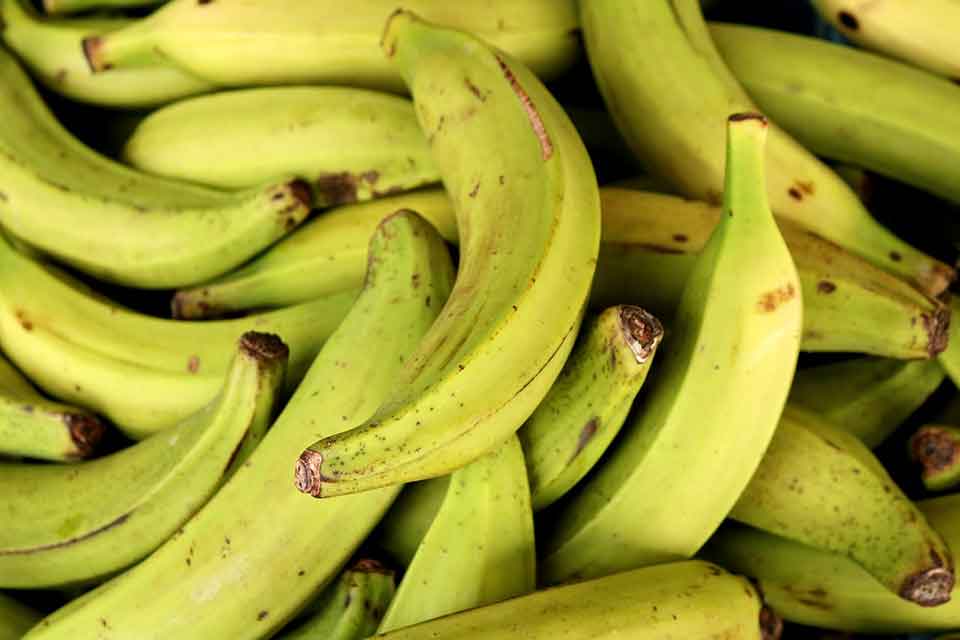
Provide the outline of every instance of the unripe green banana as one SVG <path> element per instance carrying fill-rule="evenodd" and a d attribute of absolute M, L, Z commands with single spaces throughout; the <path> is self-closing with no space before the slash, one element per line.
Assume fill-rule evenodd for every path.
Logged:
<path fill-rule="evenodd" d="M 0 355 L 0 455 L 31 458 L 54 461 L 71 461 L 90 456 L 105 433 L 105 425 L 95 416 L 86 410 L 50 401 L 39 394 L 15 368 Z"/>
<path fill-rule="evenodd" d="M 587 52 L 594 75 L 611 115 L 644 167 L 651 173 L 669 181 L 685 195 L 710 202 L 719 202 L 723 177 L 723 120 L 732 113 L 757 110 L 713 48 L 697 0 L 647 0 L 593 0 L 582 4 L 581 18 Z M 787 219 L 912 282 L 931 295 L 940 294 L 954 277 L 953 269 L 911 247 L 876 222 L 848 186 L 825 165 L 775 126 L 770 135 L 767 185 L 772 208 L 780 219 Z"/>
<path fill-rule="evenodd" d="M 436 515 L 447 493 L 450 474 L 408 484 L 404 488 L 371 536 L 372 543 L 389 554 L 392 559 L 404 567 L 409 566 L 419 546 Z"/>
<path fill-rule="evenodd" d="M 0 640 L 18 640 L 43 617 L 37 612 L 6 595 L 0 592 Z"/>
<path fill-rule="evenodd" d="M 260 445 L 224 487 L 170 540 L 132 569 L 66 605 L 39 624 L 27 637 L 73 639 L 100 636 L 106 639 L 157 637 L 191 640 L 263 638 L 278 630 L 334 579 L 396 497 L 399 487 L 319 502 L 300 494 L 294 487 L 290 463 L 310 440 L 370 417 L 396 385 L 404 363 L 434 321 L 455 279 L 449 253 L 439 236 L 418 216 L 404 211 L 385 220 L 371 239 L 371 261 L 365 286 L 352 309 L 319 354 L 309 372 Z"/>
<path fill-rule="evenodd" d="M 534 529 L 524 455 L 517 437 L 512 436 L 500 447 L 452 473 L 449 479 L 447 493 L 420 544 L 378 629 L 382 633 L 526 594 L 536 589 Z"/>
<path fill-rule="evenodd" d="M 946 544 L 889 476 L 881 464 L 857 438 L 831 425 L 812 412 L 787 405 L 772 441 L 755 473 L 729 514 L 730 518 L 777 535 L 828 551 L 846 554 L 861 565 L 889 590 L 904 599 L 926 606 L 938 606 L 949 600 L 954 583 L 953 557 Z"/>
<path fill-rule="evenodd" d="M 421 125 L 428 136 L 435 161 L 454 204 L 460 238 L 460 261 L 455 287 L 437 321 L 408 365 L 406 380 L 374 416 L 350 430 L 318 440 L 304 451 L 297 463 L 298 488 L 316 497 L 337 496 L 450 473 L 500 444 L 528 418 L 560 372 L 577 334 L 595 267 L 600 235 L 600 203 L 592 166 L 578 134 L 555 99 L 526 67 L 471 35 L 430 24 L 402 10 L 391 17 L 382 40 L 385 53 L 396 62 L 410 88 Z"/>
<path fill-rule="evenodd" d="M 959 321 L 950 323 L 948 334 L 946 340 L 946 347 L 938 356 L 938 360 L 948 376 L 954 384 L 960 387 L 960 319 Z M 951 312 L 958 312 L 958 318 L 960 318 L 960 297 L 952 297 L 950 300 L 950 306 Z"/>
<path fill-rule="evenodd" d="M 692 556 L 720 524 L 749 481 L 772 437 L 789 390 L 799 350 L 801 322 L 800 284 L 793 262 L 771 214 L 764 187 L 766 119 L 756 114 L 732 115 L 728 124 L 728 152 L 724 215 L 689 275 L 670 335 L 659 349 L 658 373 L 646 387 L 644 398 L 605 461 L 548 517 L 551 525 L 542 544 L 541 577 L 547 583 L 603 575 L 628 568 Z"/>
<path fill-rule="evenodd" d="M 254 187 L 266 180 L 294 175 L 307 179 L 313 188 L 314 204 L 321 207 L 359 201 L 440 181 L 425 136 L 421 133 L 411 102 L 398 96 L 349 87 L 272 87 L 230 91 L 183 100 L 148 115 L 130 136 L 123 151 L 123 158 L 137 169 L 150 173 L 215 187 L 234 189 Z"/>
<path fill-rule="evenodd" d="M 794 376 L 789 398 L 790 402 L 812 410 L 837 427 L 854 435 L 870 448 L 878 446 L 929 398 L 945 378 L 943 370 L 935 359 L 929 360 L 906 361 L 874 357 L 864 357 L 835 363 L 799 369 Z"/>
<path fill-rule="evenodd" d="M 131 447 L 98 459 L 70 465 L 0 464 L 0 493 L 4 494 L 0 515 L 6 524 L 0 533 L 0 586 L 19 588 L 47 587 L 82 582 L 108 576 L 140 560 L 166 540 L 214 494 L 221 483 L 232 474 L 259 442 L 273 419 L 289 351 L 276 335 L 247 332 L 238 341 L 234 363 L 228 371 L 220 394 L 209 406 L 179 424 Z"/>
<path fill-rule="evenodd" d="M 639 307 L 622 305 L 606 309 L 586 327 L 560 375 L 543 400 L 518 433 L 529 471 L 531 499 L 534 510 L 544 509 L 564 495 L 592 469 L 618 433 L 646 377 L 663 334 L 663 328 L 657 319 Z"/>
<path fill-rule="evenodd" d="M 912 460 L 922 466 L 921 479 L 925 488 L 931 491 L 944 491 L 956 487 L 960 482 L 960 429 L 948 425 L 926 424 L 916 430 L 910 439 L 908 445 Z"/>
<path fill-rule="evenodd" d="M 139 7 L 146 7 L 161 4 L 167 0 L 43 0 L 42 4 L 45 12 L 49 14 L 67 14 L 99 9 L 125 9 Z"/>

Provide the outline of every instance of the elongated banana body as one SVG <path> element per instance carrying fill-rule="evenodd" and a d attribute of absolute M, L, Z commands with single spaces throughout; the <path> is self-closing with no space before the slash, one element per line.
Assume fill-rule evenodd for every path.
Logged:
<path fill-rule="evenodd" d="M 915 431 L 908 444 L 912 460 L 921 466 L 921 479 L 925 487 L 931 491 L 944 491 L 956 487 L 960 482 L 960 428 L 941 424 L 925 424 Z"/>
<path fill-rule="evenodd" d="M 381 521 L 372 535 L 374 544 L 388 553 L 392 559 L 404 567 L 409 566 L 419 546 L 435 517 L 447 493 L 450 475 L 447 475 L 407 484 Z"/>
<path fill-rule="evenodd" d="M 950 379 L 956 385 L 960 385 L 960 321 L 950 324 L 949 330 L 946 342 L 946 347 L 938 356 L 938 360 Z M 960 307 L 960 299 L 953 297 L 950 301 L 950 306 L 951 312 L 956 312 Z"/>
<path fill-rule="evenodd" d="M 429 225 L 407 212 L 386 219 L 371 240 L 371 265 L 365 287 L 347 317 L 317 357 L 309 373 L 259 446 L 221 490 L 171 539 L 134 568 L 68 604 L 41 623 L 26 637 L 71 639 L 106 634 L 106 638 L 252 639 L 270 635 L 281 627 L 333 580 L 397 495 L 397 487 L 318 503 L 295 490 L 290 464 L 310 440 L 370 416 L 395 385 L 399 371 L 434 320 L 453 283 L 453 270 L 447 249 Z"/>
<path fill-rule="evenodd" d="M 0 593 L 0 640 L 19 640 L 42 616 L 35 611 L 6 595 Z"/>
<path fill-rule="evenodd" d="M 522 633 L 527 640 L 551 640 L 565 636 L 610 640 L 622 638 L 641 640 L 668 638 L 683 638 L 694 640 L 722 637 L 732 640 L 757 640 L 760 636 L 760 599 L 752 586 L 742 578 L 730 575 L 717 566 L 700 561 L 685 561 L 654 566 L 546 590 L 378 636 L 390 640 L 424 640 L 436 638 L 456 638 L 464 640 L 498 640 Z"/>
<path fill-rule="evenodd" d="M 174 533 L 209 498 L 263 436 L 272 419 L 288 356 L 287 347 L 275 336 L 250 332 L 242 335 L 235 350 L 236 360 L 226 377 L 221 394 L 207 408 L 174 427 L 140 443 L 104 457 L 72 466 L 16 464 L 0 465 L 0 491 L 4 496 L 0 514 L 6 523 L 0 535 L 0 586 L 22 588 L 50 587 L 104 577 L 139 561 Z"/>
<path fill-rule="evenodd" d="M 470 35 L 429 24 L 406 11 L 393 15 L 384 34 L 384 51 L 396 62 L 410 88 L 417 113 L 455 209 L 460 240 L 460 260 L 455 287 L 439 318 L 412 359 L 395 394 L 365 423 L 312 444 L 297 463 L 300 489 L 317 497 L 334 496 L 445 474 L 462 466 L 502 443 L 535 409 L 559 373 L 576 337 L 593 274 L 600 237 L 600 209 L 596 180 L 586 152 L 572 124 L 540 81 L 523 65 Z M 512 141 L 508 148 L 499 143 L 504 137 Z"/>
<path fill-rule="evenodd" d="M 651 173 L 669 181 L 686 196 L 717 203 L 722 189 L 724 132 L 721 123 L 732 113 L 756 110 L 708 41 L 696 32 L 706 30 L 697 2 L 686 0 L 674 4 L 680 7 L 676 12 L 669 1 L 592 0 L 582 6 L 581 18 L 590 65 L 609 110 L 639 160 Z M 905 277 L 933 295 L 942 291 L 954 276 L 950 268 L 911 247 L 873 220 L 850 188 L 825 165 L 775 126 L 770 134 L 767 182 L 771 205 L 776 215 L 830 240 L 886 270 Z"/>

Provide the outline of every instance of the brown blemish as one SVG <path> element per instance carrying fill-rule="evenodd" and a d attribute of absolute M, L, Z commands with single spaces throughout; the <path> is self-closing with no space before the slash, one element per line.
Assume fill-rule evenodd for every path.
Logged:
<path fill-rule="evenodd" d="M 765 293 L 761 296 L 758 302 L 758 307 L 760 311 L 769 313 L 775 311 L 778 307 L 787 302 L 795 297 L 796 291 L 792 283 L 788 283 L 787 285 Z"/>
<path fill-rule="evenodd" d="M 803 181 L 797 180 L 796 184 L 804 193 L 809 195 L 813 195 L 815 191 L 814 183 L 811 181 Z"/>
<path fill-rule="evenodd" d="M 260 621 L 264 620 L 268 615 L 268 611 L 266 610 L 261 610 L 257 615 L 257 620 Z"/>
<path fill-rule="evenodd" d="M 803 195 L 800 189 L 791 186 L 788 190 L 788 194 L 793 198 L 799 201 L 803 199 Z"/>
<path fill-rule="evenodd" d="M 859 27 L 859 23 L 854 15 L 846 11 L 840 11 L 837 16 L 840 24 L 844 27 L 851 30 L 857 30 Z"/>
<path fill-rule="evenodd" d="M 504 75 L 514 92 L 519 98 L 534 131 L 539 141 L 543 161 L 549 160 L 553 153 L 553 145 L 542 120 L 534 104 L 514 74 L 500 56 L 496 55 L 496 59 Z"/>
<path fill-rule="evenodd" d="M 477 195 L 480 187 L 480 183 L 478 181 L 467 195 L 471 198 L 475 198 Z"/>
<path fill-rule="evenodd" d="M 253 331 L 247 331 L 241 337 L 239 343 L 239 349 L 248 356 L 262 362 L 273 362 L 285 360 L 289 357 L 289 348 L 278 335 Z"/>
<path fill-rule="evenodd" d="M 209 4 L 213 1 L 211 0 L 197 0 L 197 4 L 200 5 L 204 5 Z"/>
<path fill-rule="evenodd" d="M 188 372 L 192 373 L 196 373 L 199 369 L 200 363 L 199 357 L 193 354 L 189 359 L 187 364 L 187 368 Z"/>
<path fill-rule="evenodd" d="M 319 175 L 314 182 L 314 186 L 319 203 L 324 206 L 329 206 L 357 202 L 357 177 L 347 171 L 340 173 L 328 173 Z"/>
<path fill-rule="evenodd" d="M 739 122 L 752 120 L 756 120 L 760 122 L 766 127 L 768 124 L 768 120 L 763 114 L 756 112 L 743 112 L 741 113 L 736 113 L 729 116 L 728 122 Z"/>
<path fill-rule="evenodd" d="M 817 285 L 817 292 L 824 294 L 830 294 L 834 292 L 837 287 L 834 283 L 827 280 L 820 280 Z"/>
<path fill-rule="evenodd" d="M 783 619 L 765 604 L 760 611 L 759 620 L 759 624 L 762 640 L 778 640 L 781 636 L 783 632 Z"/>
<path fill-rule="evenodd" d="M 568 462 L 568 464 L 573 462 L 597 432 L 599 425 L 599 421 L 598 417 L 594 416 L 585 424 L 579 433 L 575 449 Z"/>
<path fill-rule="evenodd" d="M 357 561 L 350 569 L 352 571 L 371 574 L 392 575 L 394 572 L 378 561 L 374 559 L 365 558 Z"/>
<path fill-rule="evenodd" d="M 360 174 L 360 177 L 369 184 L 374 184 L 379 179 L 380 175 L 379 171 L 375 170 L 370 170 Z"/>
<path fill-rule="evenodd" d="M 833 607 L 826 601 L 819 599 L 821 594 L 826 594 L 822 589 L 815 589 L 808 592 L 801 589 L 795 588 L 789 585 L 783 585 L 784 590 L 793 597 L 796 601 L 809 607 L 825 611 L 831 611 Z"/>
<path fill-rule="evenodd" d="M 106 428 L 103 422 L 92 416 L 78 413 L 65 413 L 62 417 L 72 440 L 76 448 L 76 457 L 85 458 L 90 455 L 106 433 Z"/>
<path fill-rule="evenodd" d="M 942 567 L 933 567 L 919 572 L 906 578 L 898 593 L 901 598 L 925 607 L 937 606 L 948 602 L 954 585 L 954 575 L 952 571 Z"/>
<path fill-rule="evenodd" d="M 684 234 L 675 234 L 671 237 L 675 242 L 682 243 L 683 243 L 687 242 L 689 238 Z"/>
<path fill-rule="evenodd" d="M 481 102 L 485 102 L 487 98 L 479 88 L 468 78 L 464 78 L 464 81 L 469 91 Z"/>
<path fill-rule="evenodd" d="M 4 202 L 8 202 L 8 197 L 4 192 L 0 191 L 0 201 Z"/>
<path fill-rule="evenodd" d="M 960 458 L 960 443 L 949 431 L 934 425 L 928 425 L 920 428 L 916 431 L 909 441 L 911 457 L 923 467 L 922 475 L 926 478 L 955 466 Z"/>
<path fill-rule="evenodd" d="M 630 305 L 621 305 L 619 309 L 619 323 L 623 337 L 633 354 L 638 364 L 642 364 L 648 360 L 659 344 L 663 336 L 663 327 L 657 318 L 642 308 Z"/>
<path fill-rule="evenodd" d="M 325 479 L 321 470 L 324 455 L 309 449 L 301 453 L 296 465 L 295 474 L 295 484 L 298 490 L 317 498 L 321 497 L 322 484 Z"/>
<path fill-rule="evenodd" d="M 24 330 L 28 331 L 32 331 L 34 326 L 32 322 L 27 318 L 25 312 L 21 310 L 17 310 L 14 314 L 18 322 Z"/>
<path fill-rule="evenodd" d="M 82 49 L 89 68 L 92 73 L 96 73 L 108 69 L 109 67 L 99 62 L 99 52 L 102 46 L 102 38 L 98 36 L 85 37 L 82 41 Z"/>
<path fill-rule="evenodd" d="M 951 320 L 951 307 L 946 305 L 939 305 L 932 314 L 922 313 L 920 317 L 929 339 L 927 349 L 930 358 L 934 358 L 947 348 L 949 340 L 949 328 Z"/>
<path fill-rule="evenodd" d="M 54 80 L 56 83 L 61 85 L 65 83 L 68 75 L 68 70 L 60 68 L 54 75 Z"/>
<path fill-rule="evenodd" d="M 889 255 L 890 259 L 895 262 L 899 262 L 903 259 L 902 258 L 901 254 L 895 251 L 891 251 Z"/>

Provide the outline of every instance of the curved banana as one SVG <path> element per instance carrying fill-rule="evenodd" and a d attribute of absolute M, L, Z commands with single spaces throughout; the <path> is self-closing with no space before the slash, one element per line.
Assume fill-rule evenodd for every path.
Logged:
<path fill-rule="evenodd" d="M 115 8 L 124 9 L 139 7 L 146 7 L 161 4 L 167 0 L 43 0 L 44 11 L 49 14 L 64 14 L 84 12 L 90 10 Z"/>
<path fill-rule="evenodd" d="M 949 425 L 933 424 L 925 424 L 916 430 L 910 438 L 908 445 L 912 460 L 922 466 L 921 479 L 925 488 L 931 491 L 945 491 L 956 487 L 960 482 L 960 429 Z"/>
<path fill-rule="evenodd" d="M 722 189 L 724 132 L 720 123 L 732 113 L 757 110 L 714 50 L 696 0 L 664 0 L 593 0 L 582 4 L 581 18 L 588 56 L 596 80 L 610 112 L 639 160 L 649 172 L 671 182 L 683 195 L 718 203 Z M 953 269 L 913 248 L 876 222 L 851 190 L 839 177 L 791 138 L 774 126 L 770 135 L 767 181 L 770 203 L 778 218 L 791 221 L 836 243 L 880 267 L 907 278 L 932 295 L 942 292 L 954 277 Z"/>
<path fill-rule="evenodd" d="M 906 361 L 875 357 L 863 357 L 835 363 L 798 369 L 794 377 L 788 401 L 812 410 L 837 427 L 854 435 L 870 448 L 877 447 L 923 404 L 944 380 L 945 374 L 936 360 Z"/>
<path fill-rule="evenodd" d="M 186 71 L 222 85 L 291 84 L 341 84 L 398 91 L 406 90 L 397 68 L 385 58 L 379 46 L 385 22 L 398 5 L 392 0 L 366 0 L 345 10 L 341 3 L 330 0 L 304 3 L 293 0 L 274 0 L 252 3 L 230 0 L 199 4 L 193 0 L 173 0 L 153 14 L 124 29 L 84 40 L 84 50 L 92 70 L 108 72 L 159 58 L 167 60 Z M 574 0 L 502 0 L 456 5 L 428 0 L 407 0 L 402 7 L 436 23 L 471 33 L 516 58 L 547 79 L 555 77 L 572 64 L 578 52 L 578 19 Z"/>
<path fill-rule="evenodd" d="M 175 638 L 179 640 L 244 639 L 263 638 L 278 630 L 333 580 L 390 505 L 400 487 L 318 503 L 294 489 L 290 463 L 310 440 L 369 417 L 395 386 L 404 363 L 434 321 L 455 278 L 449 254 L 440 237 L 418 216 L 405 212 L 386 219 L 371 239 L 371 262 L 365 286 L 347 317 L 319 354 L 306 377 L 256 450 L 211 500 L 170 540 L 133 568 L 65 606 L 40 623 L 27 637 L 73 639 L 108 634 L 108 638 Z"/>
<path fill-rule="evenodd" d="M 954 384 L 960 387 L 960 320 L 950 323 L 946 341 L 946 347 L 938 356 L 938 360 L 948 376 Z M 957 312 L 957 317 L 960 318 L 960 297 L 951 297 L 950 304 L 951 313 Z"/>
<path fill-rule="evenodd" d="M 748 483 L 774 433 L 787 396 L 799 350 L 801 327 L 800 284 L 793 262 L 771 214 L 764 187 L 766 119 L 756 114 L 733 115 L 728 122 L 728 155 L 723 217 L 696 263 L 684 289 L 671 334 L 660 349 L 658 373 L 646 386 L 645 397 L 603 464 L 565 501 L 556 505 L 542 543 L 541 577 L 547 584 L 601 575 L 637 566 L 691 556 L 717 528 Z"/>
<path fill-rule="evenodd" d="M 398 96 L 348 87 L 271 87 L 229 91 L 183 100 L 148 115 L 132 133 L 123 150 L 123 158 L 137 169 L 154 174 L 215 187 L 238 189 L 257 186 L 268 180 L 293 175 L 308 179 L 313 189 L 315 205 L 323 207 L 364 200 L 437 182 L 440 178 L 410 101 Z"/>
<path fill-rule="evenodd" d="M 623 305 L 606 309 L 586 327 L 560 375 L 543 400 L 518 433 L 523 448 L 529 475 L 531 499 L 534 510 L 544 509 L 564 495 L 592 469 L 618 433 L 646 377 L 663 334 L 663 328 L 656 318 L 639 307 Z"/>
<path fill-rule="evenodd" d="M 578 331 L 596 261 L 600 232 L 600 209 L 596 181 L 588 156 L 571 122 L 547 90 L 527 68 L 470 35 L 428 23 L 403 10 L 391 16 L 384 35 L 384 51 L 396 61 L 410 87 L 417 112 L 456 212 L 461 252 L 456 284 L 446 305 L 408 367 L 404 382 L 373 417 L 348 431 L 317 440 L 297 460 L 298 489 L 316 497 L 341 495 L 441 475 L 455 470 L 502 443 L 531 414 L 561 370 Z M 503 138 L 512 140 L 508 153 L 500 142 Z"/>
<path fill-rule="evenodd" d="M 846 37 L 860 45 L 909 62 L 950 78 L 960 79 L 960 54 L 957 50 L 956 35 L 960 29 L 960 6 L 953 0 L 885 0 L 881 3 L 864 0 L 812 0 L 813 6 Z"/>
<path fill-rule="evenodd" d="M 0 640 L 18 640 L 37 622 L 42 618 L 40 614 L 10 597 L 0 592 Z"/>
<path fill-rule="evenodd" d="M 213 90 L 213 85 L 176 68 L 160 63 L 147 67 L 119 70 L 110 74 L 93 74 L 83 54 L 81 42 L 84 37 L 108 32 L 130 24 L 132 20 L 121 18 L 95 18 L 45 19 L 37 15 L 29 0 L 3 0 L 0 4 L 0 14 L 4 27 L 0 32 L 0 38 L 42 84 L 53 91 L 78 101 L 118 108 L 140 108 L 159 105 L 184 96 Z"/>
<path fill-rule="evenodd" d="M 241 464 L 263 436 L 274 415 L 288 354 L 287 346 L 275 335 L 247 332 L 239 339 L 234 363 L 228 372 L 220 395 L 209 406 L 179 424 L 144 441 L 107 456 L 70 466 L 18 464 L 0 464 L 0 491 L 4 496 L 0 512 L 6 524 L 0 534 L 0 587 L 33 588 L 70 584 L 105 577 L 138 561 L 162 543 L 216 492 L 221 483 Z"/>
<path fill-rule="evenodd" d="M 405 485 L 402 491 L 371 535 L 372 544 L 389 554 L 390 558 L 403 567 L 409 566 L 419 546 L 437 513 L 447 493 L 450 475 L 445 475 Z"/>
<path fill-rule="evenodd" d="M 310 187 L 300 179 L 279 182 L 236 193 L 219 192 L 133 171 L 85 147 L 59 124 L 11 55 L 0 50 L 0 116 L 5 124 L 0 131 L 0 225 L 17 238 L 103 280 L 144 288 L 160 288 L 182 286 L 203 281 L 235 267 L 296 227 L 310 211 Z"/>
<path fill-rule="evenodd" d="M 955 202 L 960 202 L 960 185 L 952 168 L 960 162 L 960 111 L 955 107 L 960 99 L 960 87 L 944 79 L 902 63 L 822 39 L 744 25 L 710 23 L 710 32 L 727 65 L 760 108 L 811 151 L 838 161 L 854 163 L 888 177 L 913 185 Z"/>
<path fill-rule="evenodd" d="M 397 591 L 378 629 L 383 633 L 461 611 L 494 603 L 534 591 L 536 587 L 534 528 L 524 455 L 517 437 L 511 435 L 505 444 L 450 474 L 446 495 L 405 572 Z"/>

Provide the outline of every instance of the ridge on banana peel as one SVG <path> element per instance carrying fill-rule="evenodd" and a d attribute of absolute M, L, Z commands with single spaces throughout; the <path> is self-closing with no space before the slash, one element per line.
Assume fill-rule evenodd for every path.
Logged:
<path fill-rule="evenodd" d="M 0 116 L 5 124 L 0 130 L 0 176 L 3 196 L 0 200 L 0 223 L 5 231 L 27 244 L 100 279 L 141 288 L 178 287 L 200 282 L 234 268 L 295 228 L 310 213 L 310 187 L 300 179 L 285 179 L 240 192 L 228 193 L 143 174 L 102 156 L 80 143 L 56 119 L 12 55 L 0 49 Z"/>
<path fill-rule="evenodd" d="M 434 158 L 453 201 L 461 237 L 459 269 L 453 291 L 436 322 L 408 364 L 403 382 L 372 418 L 347 431 L 318 440 L 302 453 L 296 465 L 297 488 L 318 498 L 342 495 L 450 473 L 500 444 L 524 422 L 551 387 L 571 349 L 580 324 L 596 262 L 600 231 L 599 196 L 590 160 L 574 128 L 555 99 L 527 68 L 472 36 L 425 22 L 411 13 L 399 10 L 388 20 L 383 40 L 384 53 L 395 60 L 410 88 L 422 128 L 427 132 Z M 504 136 L 512 141 L 508 147 L 499 143 Z"/>
<path fill-rule="evenodd" d="M 213 498 L 184 525 L 179 533 L 134 567 L 66 605 L 36 626 L 26 637 L 69 640 L 88 637 L 141 638 L 146 635 L 183 640 L 258 639 L 276 632 L 337 576 L 397 496 L 400 486 L 318 503 L 294 490 L 289 464 L 310 440 L 370 417 L 395 386 L 405 364 L 436 317 L 453 284 L 454 274 L 449 252 L 437 233 L 415 213 L 399 212 L 383 221 L 371 240 L 369 269 L 364 288 L 346 318 L 320 351 L 306 377 L 255 451 Z"/>
<path fill-rule="evenodd" d="M 275 413 L 289 351 L 286 345 L 273 334 L 246 332 L 237 342 L 234 361 L 223 380 L 221 393 L 207 407 L 173 427 L 146 440 L 106 456 L 69 466 L 14 463 L 0 464 L 0 515 L 6 524 L 0 532 L 0 587 L 38 588 L 79 583 L 108 576 L 140 560 L 166 540 L 217 491 L 218 487 L 241 465 L 262 438 Z"/>
<path fill-rule="evenodd" d="M 724 216 L 698 258 L 684 290 L 671 333 L 660 347 L 658 373 L 647 386 L 643 400 L 604 463 L 569 496 L 544 513 L 551 525 L 541 545 L 540 579 L 547 584 L 608 574 L 619 570 L 692 556 L 717 528 L 748 483 L 774 433 L 789 390 L 799 351 L 801 324 L 800 283 L 792 260 L 770 210 L 765 191 L 765 140 L 768 122 L 759 114 L 738 114 L 729 118 Z"/>

